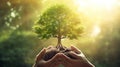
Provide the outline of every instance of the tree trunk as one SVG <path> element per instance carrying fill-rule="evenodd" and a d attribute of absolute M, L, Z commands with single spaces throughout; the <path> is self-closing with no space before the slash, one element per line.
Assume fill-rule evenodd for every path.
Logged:
<path fill-rule="evenodd" d="M 62 48 L 61 37 L 61 35 L 58 35 L 58 39 L 57 48 Z"/>
<path fill-rule="evenodd" d="M 61 25 L 59 21 L 58 30 L 58 37 L 57 35 L 58 42 L 56 47 L 61 50 L 62 48 L 63 50 L 63 47 L 61 41 L 62 36 L 61 33 Z"/>

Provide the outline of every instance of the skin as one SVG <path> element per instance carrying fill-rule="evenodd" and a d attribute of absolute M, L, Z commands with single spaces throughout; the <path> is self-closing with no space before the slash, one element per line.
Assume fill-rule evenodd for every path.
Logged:
<path fill-rule="evenodd" d="M 69 52 L 68 52 L 71 56 L 75 58 L 76 59 L 72 59 L 68 57 L 62 53 L 57 53 L 54 57 L 47 61 L 43 60 L 43 58 L 45 54 L 47 49 L 51 49 L 50 48 L 46 48 L 42 49 L 40 53 L 38 54 L 36 58 L 36 63 L 32 66 L 35 67 L 59 67 L 60 63 L 61 64 L 65 67 L 96 67 L 94 65 L 90 63 L 84 55 L 80 50 L 73 46 L 72 45 L 70 49 L 72 50 Z"/>

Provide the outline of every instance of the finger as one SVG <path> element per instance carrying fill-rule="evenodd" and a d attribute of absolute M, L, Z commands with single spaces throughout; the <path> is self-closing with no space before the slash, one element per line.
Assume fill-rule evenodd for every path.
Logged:
<path fill-rule="evenodd" d="M 76 54 L 76 53 L 72 51 L 68 53 L 70 54 L 69 55 L 73 57 L 76 61 L 77 58 L 79 60 L 85 57 L 82 53 L 80 54 Z"/>
<path fill-rule="evenodd" d="M 82 53 L 81 52 L 79 49 L 74 46 L 71 46 L 71 50 L 78 54 Z"/>
<path fill-rule="evenodd" d="M 71 59 L 62 53 L 57 53 L 51 60 L 50 58 L 50 62 L 52 60 L 58 61 L 63 60 L 64 57 L 64 61 L 65 60 Z"/>
<path fill-rule="evenodd" d="M 49 46 L 45 49 L 49 49 L 53 48 L 53 46 Z"/>
<path fill-rule="evenodd" d="M 37 63 L 40 59 L 41 61 L 44 56 L 46 52 L 46 48 L 43 48 L 36 57 L 36 61 Z"/>
<path fill-rule="evenodd" d="M 56 65 L 61 63 L 66 64 L 69 62 L 71 62 L 71 59 L 62 53 L 57 53 L 54 57 L 47 61 L 46 62 L 47 64 L 52 65 Z"/>

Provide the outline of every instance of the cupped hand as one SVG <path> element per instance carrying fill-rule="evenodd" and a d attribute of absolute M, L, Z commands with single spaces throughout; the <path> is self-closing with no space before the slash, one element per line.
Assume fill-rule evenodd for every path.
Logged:
<path fill-rule="evenodd" d="M 90 63 L 81 51 L 77 48 L 73 46 L 72 45 L 70 49 L 69 47 L 70 51 L 65 53 L 60 53 L 60 52 L 56 54 L 54 55 L 56 56 L 54 56 L 50 59 L 46 61 L 43 59 L 46 53 L 46 50 L 53 49 L 50 47 L 42 49 L 40 53 L 37 55 L 36 60 L 36 61 L 33 67 L 59 67 L 60 63 L 61 65 L 62 63 L 63 67 L 96 67 L 94 65 Z M 71 56 L 73 58 L 68 57 Z M 68 54 L 69 56 L 67 56 Z"/>
<path fill-rule="evenodd" d="M 46 48 L 43 48 L 40 53 L 36 56 L 36 60 L 34 65 L 32 66 L 35 67 L 60 67 L 58 66 L 62 63 L 66 63 L 66 60 L 65 59 L 69 58 L 67 57 L 62 53 L 58 53 L 49 60 L 45 61 L 47 60 L 44 60 L 44 57 L 46 53 L 46 50 L 50 51 L 49 50 L 49 49 L 53 49 L 54 51 L 54 48 L 50 47 Z M 56 50 L 56 49 L 55 48 L 55 50 Z"/>
<path fill-rule="evenodd" d="M 77 48 L 73 46 L 71 46 L 70 50 L 71 48 L 71 51 L 67 53 L 75 59 L 73 59 L 71 58 L 66 61 L 70 64 L 64 64 L 65 67 L 96 67 L 91 63 L 90 63 L 82 52 Z"/>

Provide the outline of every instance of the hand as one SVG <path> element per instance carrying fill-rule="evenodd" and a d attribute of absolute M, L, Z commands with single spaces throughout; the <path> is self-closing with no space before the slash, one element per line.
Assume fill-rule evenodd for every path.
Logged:
<path fill-rule="evenodd" d="M 96 67 L 90 63 L 86 58 L 82 52 L 80 50 L 73 46 L 71 46 L 70 50 L 72 50 L 67 53 L 68 54 L 74 58 L 74 59 L 71 58 L 67 56 L 63 53 L 57 53 L 54 57 L 47 61 L 46 62 L 43 58 L 46 52 L 46 50 L 49 50 L 50 48 L 45 49 L 47 48 L 45 48 L 42 50 L 41 51 L 37 56 L 36 58 L 36 62 L 33 67 L 59 67 L 60 63 L 61 64 L 65 67 Z"/>
<path fill-rule="evenodd" d="M 40 53 L 36 56 L 36 60 L 34 65 L 32 66 L 35 67 L 57 67 L 62 63 L 66 63 L 65 60 L 65 59 L 69 58 L 67 57 L 62 53 L 57 53 L 54 57 L 53 56 L 50 60 L 46 61 L 42 58 L 45 56 L 46 52 L 47 49 L 49 52 L 49 49 L 57 50 L 55 48 L 49 47 L 47 48 L 42 49 Z"/>
<path fill-rule="evenodd" d="M 70 64 L 64 64 L 65 67 L 96 67 L 94 65 L 89 62 L 85 56 L 80 50 L 73 46 L 71 46 L 71 51 L 67 53 L 70 55 L 74 58 L 76 59 L 70 59 L 72 58 L 65 60 Z"/>

